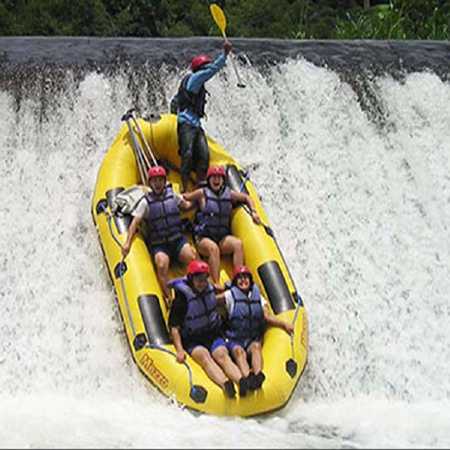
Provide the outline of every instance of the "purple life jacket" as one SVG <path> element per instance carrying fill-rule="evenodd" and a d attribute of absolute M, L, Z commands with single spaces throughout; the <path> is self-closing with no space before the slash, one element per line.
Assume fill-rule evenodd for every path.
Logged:
<path fill-rule="evenodd" d="M 197 212 L 194 229 L 194 233 L 199 236 L 210 237 L 217 241 L 219 241 L 231 233 L 231 215 L 232 211 L 231 192 L 230 188 L 226 186 L 217 194 L 207 186 L 203 189 L 205 197 L 205 206 L 202 210 Z"/>
<path fill-rule="evenodd" d="M 237 287 L 233 285 L 230 290 L 234 300 L 234 307 L 231 316 L 229 316 L 225 334 L 227 338 L 240 340 L 260 338 L 264 332 L 265 326 L 264 312 L 261 303 L 261 297 L 260 292 L 255 282 L 251 289 L 250 297 L 248 296 Z"/>
<path fill-rule="evenodd" d="M 182 221 L 179 207 L 173 191 L 170 185 L 166 185 L 163 195 L 157 196 L 152 192 L 148 193 L 145 198 L 148 204 L 148 214 L 146 218 L 149 225 L 150 239 L 152 245 L 159 244 L 175 240 L 182 236 Z"/>
<path fill-rule="evenodd" d="M 183 324 L 181 328 L 181 334 L 183 338 L 188 338 L 194 336 L 205 335 L 217 333 L 221 325 L 221 319 L 217 309 L 217 301 L 213 286 L 209 282 L 206 289 L 200 293 L 194 291 L 189 282 L 187 276 L 170 281 L 169 285 L 184 295 L 187 302 L 187 309 Z"/>

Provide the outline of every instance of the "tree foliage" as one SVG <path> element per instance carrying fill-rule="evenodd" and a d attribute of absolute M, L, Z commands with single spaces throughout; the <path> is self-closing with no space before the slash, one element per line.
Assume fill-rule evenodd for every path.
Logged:
<path fill-rule="evenodd" d="M 221 0 L 215 0 L 226 12 L 227 22 L 227 32 L 228 36 L 309 39 L 427 39 L 448 40 L 450 35 L 450 0 L 320 0 Z M 181 37 L 186 36 L 208 36 L 220 34 L 209 13 L 209 0 L 0 0 L 0 35 L 91 36 Z"/>

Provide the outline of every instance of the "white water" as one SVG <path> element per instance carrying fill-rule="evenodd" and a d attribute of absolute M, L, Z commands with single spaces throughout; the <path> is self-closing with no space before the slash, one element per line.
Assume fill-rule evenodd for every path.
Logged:
<path fill-rule="evenodd" d="M 433 74 L 411 74 L 403 84 L 388 77 L 376 80 L 376 92 L 387 117 L 384 128 L 372 122 L 360 107 L 355 93 L 332 72 L 301 61 L 282 65 L 264 78 L 257 70 L 241 68 L 248 85 L 246 92 L 236 89 L 233 70 L 209 82 L 210 100 L 205 128 L 250 170 L 311 320 L 309 365 L 292 399 L 284 410 L 262 418 L 246 419 L 197 416 L 178 408 L 149 385 L 133 364 L 90 213 L 91 196 L 99 166 L 120 125 L 121 114 L 132 105 L 125 75 L 112 78 L 90 73 L 78 87 L 71 81 L 64 93 L 52 96 L 44 117 L 40 101 L 24 98 L 17 113 L 12 94 L 0 91 L 0 191 L 3 196 L 0 219 L 0 294 L 3 310 L 0 320 L 0 447 L 80 448 L 109 447 L 234 447 L 450 447 L 449 243 L 450 201 L 450 87 Z M 171 77 L 167 91 L 156 96 L 162 105 L 147 105 L 144 88 L 138 100 L 147 112 L 158 111 L 173 92 L 178 79 Z"/>

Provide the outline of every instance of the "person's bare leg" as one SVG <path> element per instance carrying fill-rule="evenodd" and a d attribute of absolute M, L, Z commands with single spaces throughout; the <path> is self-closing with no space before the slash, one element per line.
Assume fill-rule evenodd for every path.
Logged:
<path fill-rule="evenodd" d="M 178 259 L 180 262 L 186 265 L 197 257 L 195 250 L 189 243 L 186 243 L 182 248 L 179 254 Z"/>
<path fill-rule="evenodd" d="M 245 350 L 240 346 L 235 346 L 232 350 L 232 354 L 236 362 L 236 363 L 244 377 L 248 377 L 250 372 L 250 370 L 247 359 L 247 354 Z"/>
<path fill-rule="evenodd" d="M 200 365 L 207 374 L 209 378 L 222 388 L 224 388 L 224 385 L 228 379 L 220 367 L 213 358 L 210 353 L 206 348 L 201 346 L 196 346 L 193 351 L 191 355 L 194 360 Z"/>
<path fill-rule="evenodd" d="M 239 369 L 234 363 L 231 358 L 226 347 L 224 346 L 219 346 L 212 352 L 212 356 L 217 363 L 231 380 L 237 383 L 243 377 Z"/>
<path fill-rule="evenodd" d="M 244 263 L 244 255 L 242 241 L 238 238 L 231 235 L 227 235 L 220 243 L 220 250 L 222 254 L 232 254 L 233 262 L 233 267 L 242 266 Z"/>
<path fill-rule="evenodd" d="M 262 350 L 261 343 L 257 341 L 255 341 L 251 343 L 249 347 L 249 351 L 251 355 L 251 359 L 252 367 L 254 374 L 258 374 L 262 369 Z"/>
<path fill-rule="evenodd" d="M 201 239 L 197 246 L 199 253 L 203 256 L 207 257 L 210 270 L 211 277 L 214 285 L 220 288 L 220 275 L 219 271 L 220 267 L 220 250 L 216 243 L 210 239 L 205 237 Z"/>
<path fill-rule="evenodd" d="M 165 302 L 167 303 L 169 299 L 170 295 L 170 291 L 167 285 L 168 281 L 168 272 L 169 268 L 170 260 L 169 256 L 163 252 L 158 252 L 155 256 L 155 262 L 158 278 L 160 282 L 161 288 L 163 292 Z"/>

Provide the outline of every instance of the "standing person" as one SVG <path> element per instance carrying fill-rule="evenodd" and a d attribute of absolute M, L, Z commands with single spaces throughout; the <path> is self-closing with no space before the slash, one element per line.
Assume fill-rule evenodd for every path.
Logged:
<path fill-rule="evenodd" d="M 176 358 L 179 363 L 185 362 L 186 350 L 192 357 L 204 370 L 211 379 L 224 390 L 227 397 L 233 398 L 236 393 L 233 382 L 238 383 L 240 396 L 245 396 L 247 392 L 247 380 L 242 375 L 239 369 L 231 359 L 221 333 L 222 320 L 217 310 L 217 300 L 212 285 L 208 282 L 209 270 L 208 264 L 200 260 L 194 260 L 189 263 L 186 277 L 173 280 L 169 283 L 174 289 L 176 294 L 169 315 L 169 326 L 173 342 L 176 349 Z"/>
<path fill-rule="evenodd" d="M 206 92 L 204 84 L 225 66 L 227 57 L 232 48 L 232 44 L 228 41 L 224 41 L 224 50 L 214 61 L 207 55 L 202 54 L 193 58 L 191 64 L 192 73 L 185 76 L 180 84 L 178 92 L 172 101 L 170 107 L 172 113 L 177 113 L 177 129 L 179 148 L 179 153 L 181 157 L 181 169 L 182 183 L 181 192 L 186 192 L 188 185 L 191 170 L 195 168 L 197 183 L 205 180 L 207 169 L 209 165 L 209 151 L 206 136 L 201 124 L 201 118 L 205 116 Z"/>
<path fill-rule="evenodd" d="M 243 375 L 248 381 L 248 389 L 259 389 L 266 378 L 262 370 L 263 365 L 262 350 L 262 341 L 266 325 L 278 326 L 291 335 L 294 331 L 293 325 L 278 319 L 269 313 L 266 301 L 261 294 L 257 286 L 254 282 L 250 270 L 244 266 L 239 266 L 234 271 L 231 288 L 218 296 L 218 301 L 225 302 L 228 318 L 225 329 L 228 350 L 232 355 Z M 251 358 L 251 373 L 247 358 L 249 354 Z"/>
<path fill-rule="evenodd" d="M 197 204 L 198 210 L 196 216 L 194 228 L 194 236 L 198 251 L 203 256 L 207 257 L 211 270 L 211 276 L 215 289 L 223 290 L 220 285 L 220 254 L 232 254 L 233 264 L 235 268 L 244 264 L 243 246 L 241 240 L 235 236 L 231 235 L 231 215 L 233 206 L 239 203 L 244 203 L 249 206 L 254 223 L 261 224 L 260 219 L 254 207 L 253 201 L 249 195 L 231 190 L 226 184 L 226 172 L 222 166 L 211 166 L 207 173 L 207 186 L 183 195 L 185 199 Z"/>
<path fill-rule="evenodd" d="M 167 285 L 168 281 L 168 271 L 171 260 L 177 260 L 186 265 L 196 258 L 196 253 L 183 234 L 181 214 L 181 210 L 185 211 L 191 209 L 192 204 L 175 193 L 167 182 L 167 175 L 163 166 L 153 166 L 148 171 L 148 179 L 151 190 L 139 203 L 128 231 L 128 236 L 122 248 L 123 257 L 127 256 L 130 250 L 132 242 L 142 220 L 146 220 L 149 226 L 150 240 L 150 251 L 153 257 L 166 304 L 168 306 L 170 291 Z"/>

